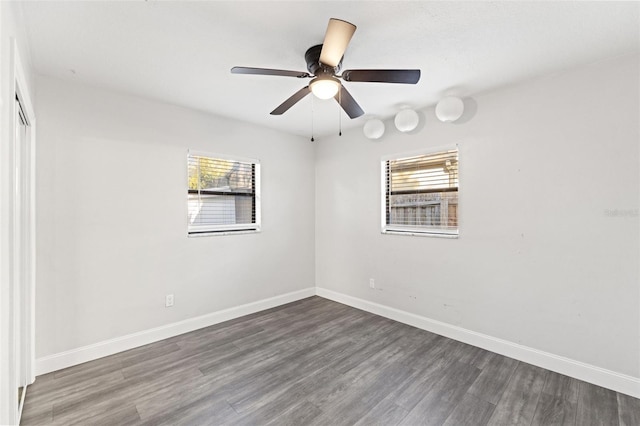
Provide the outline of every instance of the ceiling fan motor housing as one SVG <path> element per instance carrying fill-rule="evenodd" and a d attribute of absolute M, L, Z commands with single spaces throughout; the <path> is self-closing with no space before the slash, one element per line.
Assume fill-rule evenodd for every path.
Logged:
<path fill-rule="evenodd" d="M 332 67 L 322 64 L 319 59 L 320 57 L 323 45 L 319 44 L 311 47 L 306 51 L 305 56 L 305 60 L 307 64 L 307 69 L 310 74 L 317 76 L 328 74 L 329 76 L 335 75 L 340 72 L 342 65 L 342 58 L 336 67 Z"/>

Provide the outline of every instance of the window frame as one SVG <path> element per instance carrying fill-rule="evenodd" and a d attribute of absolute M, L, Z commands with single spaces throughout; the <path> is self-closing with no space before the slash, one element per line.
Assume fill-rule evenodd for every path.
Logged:
<path fill-rule="evenodd" d="M 460 198 L 460 151 L 458 145 L 457 144 L 436 147 L 424 150 L 387 155 L 382 157 L 380 163 L 380 176 L 381 222 L 381 234 L 403 235 L 431 237 L 456 239 L 459 238 L 460 224 L 459 220 L 460 216 L 459 202 Z M 457 187 L 458 201 L 456 208 L 456 220 L 458 225 L 455 230 L 445 229 L 429 229 L 412 226 L 387 224 L 387 198 L 388 194 L 387 187 L 387 163 L 391 161 L 420 156 L 434 155 L 454 150 L 457 151 L 458 165 L 458 183 Z"/>
<path fill-rule="evenodd" d="M 188 237 L 195 237 L 257 233 L 261 232 L 261 167 L 260 160 L 256 159 L 232 155 L 200 151 L 188 150 L 186 158 L 187 160 L 187 192 L 186 200 L 187 212 L 186 216 Z M 193 225 L 189 223 L 189 195 L 195 193 L 202 193 L 202 191 L 189 189 L 189 161 L 191 156 L 208 158 L 216 160 L 220 160 L 251 164 L 253 168 L 253 178 L 254 222 L 250 223 L 219 225 Z M 246 196 L 250 193 L 215 191 L 206 191 L 211 195 L 236 196 Z"/>

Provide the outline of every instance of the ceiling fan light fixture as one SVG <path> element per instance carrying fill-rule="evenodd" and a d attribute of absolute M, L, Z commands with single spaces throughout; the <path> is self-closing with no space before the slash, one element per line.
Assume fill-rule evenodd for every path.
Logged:
<path fill-rule="evenodd" d="M 309 87 L 312 92 L 317 98 L 322 99 L 329 99 L 334 97 L 338 92 L 340 88 L 340 82 L 336 78 L 330 77 L 318 77 L 311 81 Z"/>

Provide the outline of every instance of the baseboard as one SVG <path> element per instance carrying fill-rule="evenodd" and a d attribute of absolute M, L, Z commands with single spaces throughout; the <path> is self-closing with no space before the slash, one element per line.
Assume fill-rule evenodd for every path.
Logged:
<path fill-rule="evenodd" d="M 292 302 L 315 295 L 315 288 L 313 287 L 269 298 L 185 320 L 147 330 L 100 342 L 67 351 L 36 359 L 36 374 L 39 375 L 69 367 L 158 341 L 236 318 Z"/>
<path fill-rule="evenodd" d="M 609 389 L 635 397 L 640 399 L 640 378 L 619 373 L 561 356 L 539 350 L 515 343 L 414 314 L 316 286 L 316 294 L 321 297 L 372 313 L 478 347 L 512 358 Z"/>

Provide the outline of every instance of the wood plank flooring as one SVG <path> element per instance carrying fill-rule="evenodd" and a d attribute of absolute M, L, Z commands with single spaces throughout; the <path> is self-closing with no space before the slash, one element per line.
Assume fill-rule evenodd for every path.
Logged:
<path fill-rule="evenodd" d="M 640 400 L 580 381 L 318 297 L 310 298 L 230 321 L 108 357 L 41 376 L 28 388 L 22 423 L 28 425 L 412 425 L 592 425 L 623 426 L 640 425 Z"/>

